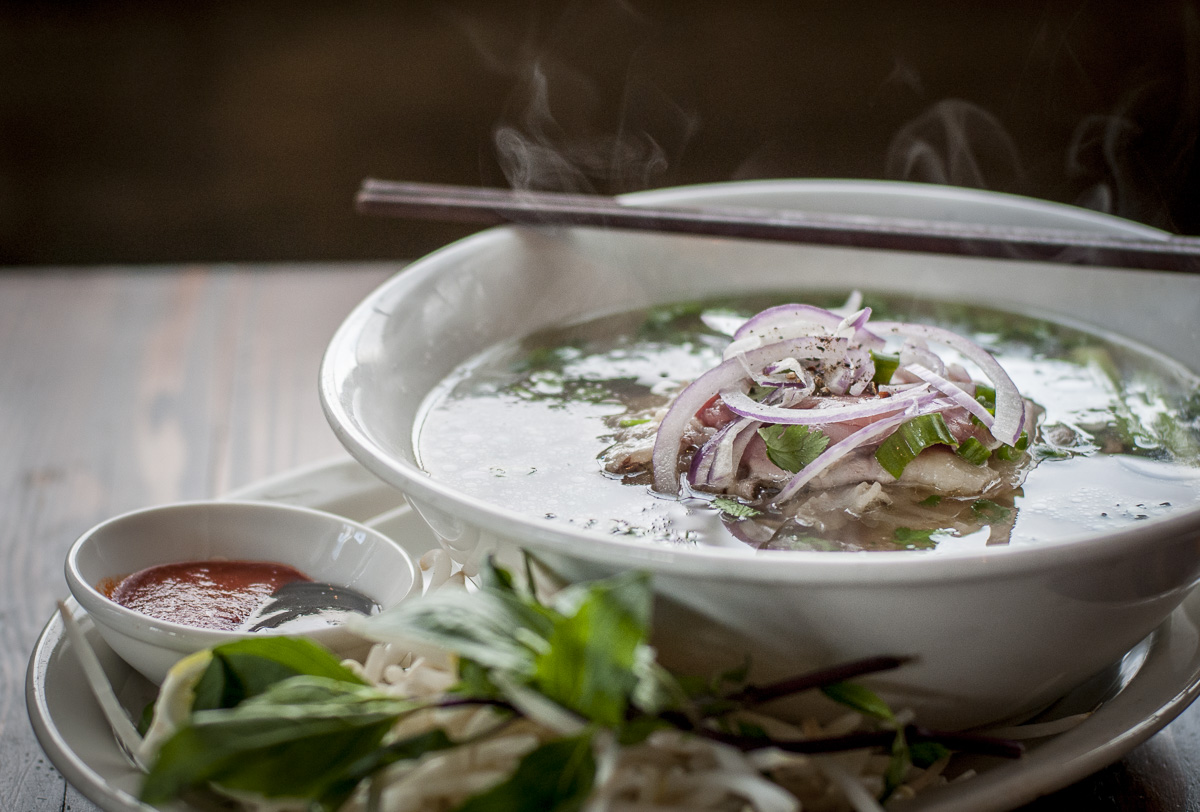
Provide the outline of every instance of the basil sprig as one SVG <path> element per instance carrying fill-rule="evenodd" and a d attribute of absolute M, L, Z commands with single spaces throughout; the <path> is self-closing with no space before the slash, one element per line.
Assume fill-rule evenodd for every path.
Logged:
<path fill-rule="evenodd" d="M 899 726 L 885 703 L 866 688 L 844 681 L 850 677 L 899 666 L 905 658 L 884 657 L 856 662 L 762 686 L 748 685 L 749 661 L 712 679 L 676 678 L 658 664 L 648 643 L 652 598 L 649 574 L 637 572 L 566 586 L 545 603 L 502 568 L 486 562 L 477 591 L 441 590 L 365 621 L 381 639 L 396 634 L 436 644 L 458 656 L 460 682 L 436 705 L 488 704 L 507 714 L 526 713 L 561 733 L 523 756 L 511 776 L 461 804 L 456 812 L 577 812 L 591 794 L 596 778 L 595 737 L 606 729 L 622 744 L 636 744 L 658 728 L 676 728 L 750 750 L 774 745 L 798 752 L 863 747 L 862 734 L 781 744 L 736 716 L 739 709 L 823 685 L 828 696 L 877 720 L 884 729 L 867 735 L 892 752 L 886 782 L 889 794 L 918 755 L 909 738 L 927 742 L 941 734 Z M 323 648 L 304 640 L 268 636 L 216 647 L 196 686 L 189 719 L 165 741 L 143 784 L 141 800 L 157 805 L 210 783 L 222 789 L 267 797 L 305 800 L 312 812 L 334 812 L 369 778 L 387 766 L 458 746 L 440 728 L 399 740 L 393 737 L 397 721 L 432 704 L 398 697 L 366 683 Z M 503 718 L 471 741 L 485 739 L 505 726 Z M 979 743 L 960 734 L 955 740 L 963 750 Z M 919 757 L 932 758 L 942 751 L 924 746 Z M 996 741 L 978 739 L 994 749 Z"/>

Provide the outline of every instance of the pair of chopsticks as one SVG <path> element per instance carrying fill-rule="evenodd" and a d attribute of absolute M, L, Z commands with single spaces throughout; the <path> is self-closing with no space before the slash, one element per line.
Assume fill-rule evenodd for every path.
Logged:
<path fill-rule="evenodd" d="M 631 205 L 607 196 L 480 188 L 365 179 L 355 201 L 361 213 L 418 219 L 494 225 L 504 224 L 589 226 L 852 247 L 1192 273 L 1200 273 L 1200 237 L 1168 236 L 1160 240 L 1114 236 L 1066 230 L 929 221 L 900 218 L 725 207 L 683 208 Z"/>

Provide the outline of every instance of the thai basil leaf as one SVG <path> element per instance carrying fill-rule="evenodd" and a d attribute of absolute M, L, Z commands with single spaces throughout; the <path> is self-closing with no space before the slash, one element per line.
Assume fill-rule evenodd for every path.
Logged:
<path fill-rule="evenodd" d="M 212 649 L 212 660 L 196 686 L 192 710 L 205 710 L 234 707 L 244 700 L 261 694 L 277 683 L 298 675 L 318 676 L 359 685 L 366 684 L 356 674 L 342 665 L 338 657 L 309 639 L 264 635 L 217 646 Z"/>
<path fill-rule="evenodd" d="M 417 705 L 370 687 L 330 678 L 301 676 L 286 680 L 233 708 L 199 711 L 164 744 L 141 789 L 142 800 L 151 804 L 164 802 L 191 788 L 213 782 L 230 789 L 256 793 L 268 797 L 318 798 L 345 777 L 352 766 L 376 750 L 397 719 Z"/>
<path fill-rule="evenodd" d="M 844 682 L 837 682 L 821 687 L 821 691 L 829 698 L 841 704 L 872 717 L 886 721 L 894 721 L 894 715 L 889 706 L 879 696 L 869 689 L 856 683 Z"/>
<path fill-rule="evenodd" d="M 554 627 L 553 613 L 513 592 L 493 588 L 471 593 L 441 589 L 414 601 L 406 601 L 364 622 L 378 634 L 394 634 L 404 637 L 421 639 L 442 647 L 487 668 L 497 668 L 527 677 L 535 671 L 536 651 L 529 644 L 550 638 Z M 525 640 L 518 639 L 517 630 L 525 630 Z"/>
<path fill-rule="evenodd" d="M 635 667 L 640 649 L 644 649 L 649 627 L 651 603 L 649 575 L 643 572 L 630 572 L 608 579 L 570 587 L 560 592 L 555 601 L 555 608 L 560 614 L 547 638 L 548 646 L 535 660 L 536 687 L 549 698 L 593 721 L 609 727 L 618 727 L 624 720 L 630 697 L 638 683 Z"/>
<path fill-rule="evenodd" d="M 515 773 L 509 779 L 486 791 L 467 800 L 455 812 L 576 812 L 581 809 L 594 784 L 596 766 L 591 747 L 592 732 L 577 736 L 555 740 L 542 745 L 522 758 Z"/>

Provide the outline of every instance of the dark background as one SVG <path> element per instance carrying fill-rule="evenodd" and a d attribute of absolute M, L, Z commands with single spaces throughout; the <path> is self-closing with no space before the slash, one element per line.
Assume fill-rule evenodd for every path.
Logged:
<path fill-rule="evenodd" d="M 353 194 L 363 177 L 614 192 L 664 185 L 764 177 L 839 177 L 909 179 L 988 188 L 1088 206 L 1184 233 L 1200 232 L 1195 141 L 1200 127 L 1200 13 L 1195 2 L 716 2 L 368 2 L 206 2 L 0 3 L 0 264 L 25 264 L 385 258 L 416 256 L 467 232 L 461 227 L 371 219 L 352 213 Z"/>

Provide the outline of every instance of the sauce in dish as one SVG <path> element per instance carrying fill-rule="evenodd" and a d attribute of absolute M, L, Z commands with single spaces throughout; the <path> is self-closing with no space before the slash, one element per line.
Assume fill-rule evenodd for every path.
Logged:
<path fill-rule="evenodd" d="M 494 348 L 460 367 L 428 398 L 415 438 L 420 462 L 429 473 L 471 496 L 555 522 L 658 542 L 785 550 L 960 550 L 1000 543 L 1041 543 L 1127 525 L 1200 503 L 1200 383 L 1185 367 L 1119 339 L 1051 321 L 973 306 L 871 297 L 864 302 L 759 297 L 665 307 L 599 318 Z M 846 437 L 868 426 L 894 428 L 929 410 L 916 445 L 896 456 L 897 442 L 881 431 L 819 475 L 810 475 Z M 698 397 L 686 387 L 722 366 L 732 369 Z M 767 343 L 790 342 L 787 354 L 755 362 Z M 829 322 L 801 336 L 791 334 L 798 313 L 800 322 Z M 656 441 L 660 429 L 669 435 L 667 455 Z M 669 416 L 675 403 L 684 404 L 682 417 Z M 888 405 L 903 400 L 911 406 L 903 412 Z M 823 415 L 847 415 L 839 426 Z M 882 372 L 885 357 L 897 371 Z"/>
<path fill-rule="evenodd" d="M 100 585 L 100 591 L 116 603 L 151 617 L 194 627 L 230 631 L 258 631 L 266 629 L 297 632 L 341 622 L 347 613 L 372 614 L 379 609 L 374 601 L 350 589 L 315 582 L 309 576 L 288 565 L 263 561 L 210 560 L 172 563 L 151 567 Z"/>

